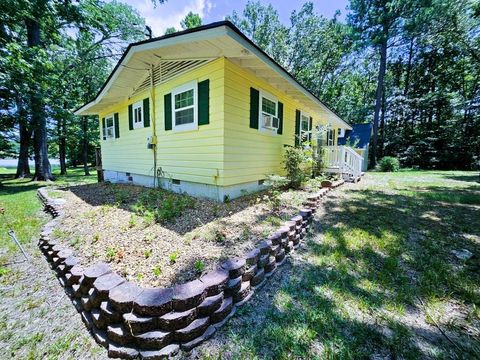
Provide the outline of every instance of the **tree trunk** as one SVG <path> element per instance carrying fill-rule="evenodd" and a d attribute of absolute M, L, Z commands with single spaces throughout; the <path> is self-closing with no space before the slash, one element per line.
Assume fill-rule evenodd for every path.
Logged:
<path fill-rule="evenodd" d="M 32 124 L 34 135 L 35 172 L 33 180 L 40 181 L 46 181 L 53 180 L 50 164 L 48 158 L 46 116 L 42 96 L 39 88 L 34 79 L 31 79 L 30 90 L 30 105 Z M 31 48 L 40 46 L 40 27 L 38 21 L 31 19 L 25 20 L 27 32 L 27 45 Z"/>
<path fill-rule="evenodd" d="M 380 121 L 380 132 L 381 136 L 380 137 L 379 152 L 379 156 L 381 157 L 385 156 L 385 148 L 384 150 L 385 142 L 385 114 L 386 108 L 385 91 L 383 91 L 382 94 L 381 114 Z"/>
<path fill-rule="evenodd" d="M 374 113 L 373 126 L 372 156 L 371 158 L 372 160 L 371 166 L 375 167 L 377 161 L 378 145 L 378 136 L 379 120 L 382 101 L 382 97 L 384 81 L 385 74 L 386 70 L 387 50 L 387 44 L 388 38 L 386 30 L 384 36 L 380 45 L 380 60 L 376 92 L 376 100 Z"/>
<path fill-rule="evenodd" d="M 24 178 L 30 176 L 29 157 L 29 150 L 30 140 L 32 133 L 28 129 L 22 118 L 19 123 L 19 127 L 20 143 L 18 160 L 16 173 L 15 178 Z"/>
<path fill-rule="evenodd" d="M 83 131 L 83 145 L 82 150 L 83 160 L 84 172 L 85 176 L 86 176 L 90 175 L 88 165 L 88 117 L 84 116 L 83 119 L 82 123 Z"/>
<path fill-rule="evenodd" d="M 65 123 L 66 121 L 64 117 L 63 117 L 58 120 L 58 121 L 59 151 L 60 174 L 61 175 L 66 175 L 67 173 L 66 162 L 66 128 Z"/>

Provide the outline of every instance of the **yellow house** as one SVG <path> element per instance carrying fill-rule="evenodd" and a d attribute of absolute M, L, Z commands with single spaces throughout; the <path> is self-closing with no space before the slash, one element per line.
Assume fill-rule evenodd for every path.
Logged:
<path fill-rule="evenodd" d="M 101 151 L 105 179 L 114 182 L 127 182 L 149 186 L 160 186 L 171 190 L 215 199 L 221 201 L 264 188 L 266 175 L 282 172 L 282 153 L 285 146 L 298 144 L 299 139 L 310 139 L 317 128 L 327 129 L 320 138 L 331 151 L 327 151 L 333 171 L 335 159 L 346 160 L 336 146 L 337 134 L 351 127 L 302 86 L 285 70 L 246 37 L 231 22 L 223 21 L 130 45 L 94 99 L 75 111 L 75 115 L 98 115 L 101 129 Z"/>

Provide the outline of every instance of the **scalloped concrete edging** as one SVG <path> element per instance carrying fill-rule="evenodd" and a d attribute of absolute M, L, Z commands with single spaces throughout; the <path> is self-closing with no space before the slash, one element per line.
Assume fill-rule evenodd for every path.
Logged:
<path fill-rule="evenodd" d="M 341 185 L 345 182 L 341 180 L 333 183 L 332 188 L 321 188 L 317 194 L 308 197 L 304 208 L 295 216 L 243 257 L 232 258 L 222 263 L 218 269 L 209 272 L 198 279 L 170 288 L 142 288 L 118 275 L 105 263 L 97 263 L 84 269 L 79 263 L 72 250 L 59 244 L 49 237 L 63 214 L 61 199 L 50 199 L 45 188 L 39 188 L 38 195 L 48 213 L 54 218 L 43 227 L 39 242 L 39 246 L 77 310 L 81 315 L 83 321 L 97 342 L 108 350 L 108 356 L 114 358 L 133 359 L 138 358 L 148 360 L 161 359 L 176 355 L 180 350 L 189 351 L 209 338 L 235 313 L 236 308 L 248 301 L 256 290 L 285 262 L 286 255 L 297 247 L 308 231 L 319 202 L 331 189 Z"/>

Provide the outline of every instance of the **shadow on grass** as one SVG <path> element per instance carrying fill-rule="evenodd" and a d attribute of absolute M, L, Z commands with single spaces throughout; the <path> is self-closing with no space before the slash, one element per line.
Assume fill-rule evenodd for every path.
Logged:
<path fill-rule="evenodd" d="M 460 267 L 451 250 L 465 248 L 476 254 L 480 254 L 480 243 L 459 234 L 480 235 L 480 218 L 478 209 L 468 205 L 480 203 L 479 198 L 471 195 L 477 190 L 469 188 L 455 190 L 455 207 L 444 200 L 450 196 L 451 188 L 430 187 L 412 190 L 406 194 L 393 194 L 375 190 L 350 190 L 347 198 L 338 203 L 331 200 L 325 200 L 326 216 L 320 219 L 323 239 L 316 237 L 310 241 L 299 263 L 277 275 L 276 282 L 257 293 L 254 301 L 241 310 L 242 316 L 235 317 L 222 336 L 222 358 L 261 358 L 276 359 L 299 358 L 397 358 L 414 359 L 430 357 L 435 353 L 442 358 L 474 358 L 480 355 L 480 344 L 463 329 L 443 329 L 454 333 L 455 347 L 436 328 L 415 317 L 425 317 L 421 304 L 433 299 L 450 298 L 454 303 L 480 304 L 480 297 L 476 290 L 480 281 L 480 274 L 467 266 Z M 402 321 L 404 314 L 410 321 Z"/>

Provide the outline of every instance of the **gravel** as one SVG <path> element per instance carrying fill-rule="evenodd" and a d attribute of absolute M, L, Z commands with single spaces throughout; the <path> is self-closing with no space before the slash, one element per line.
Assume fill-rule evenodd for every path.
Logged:
<path fill-rule="evenodd" d="M 220 203 L 210 200 L 189 198 L 193 206 L 182 211 L 181 215 L 172 220 L 159 224 L 137 214 L 135 206 L 143 192 L 150 190 L 138 186 L 114 184 L 89 184 L 49 191 L 56 197 L 66 199 L 65 214 L 61 221 L 61 226 L 53 233 L 57 240 L 74 248 L 82 263 L 87 265 L 100 261 L 108 261 L 119 274 L 145 287 L 165 287 L 191 280 L 216 267 L 223 260 L 229 257 L 243 255 L 260 241 L 266 237 L 284 221 L 295 215 L 309 191 L 288 191 L 280 195 L 280 205 L 273 209 L 271 193 L 266 192 L 245 196 L 227 203 Z"/>

